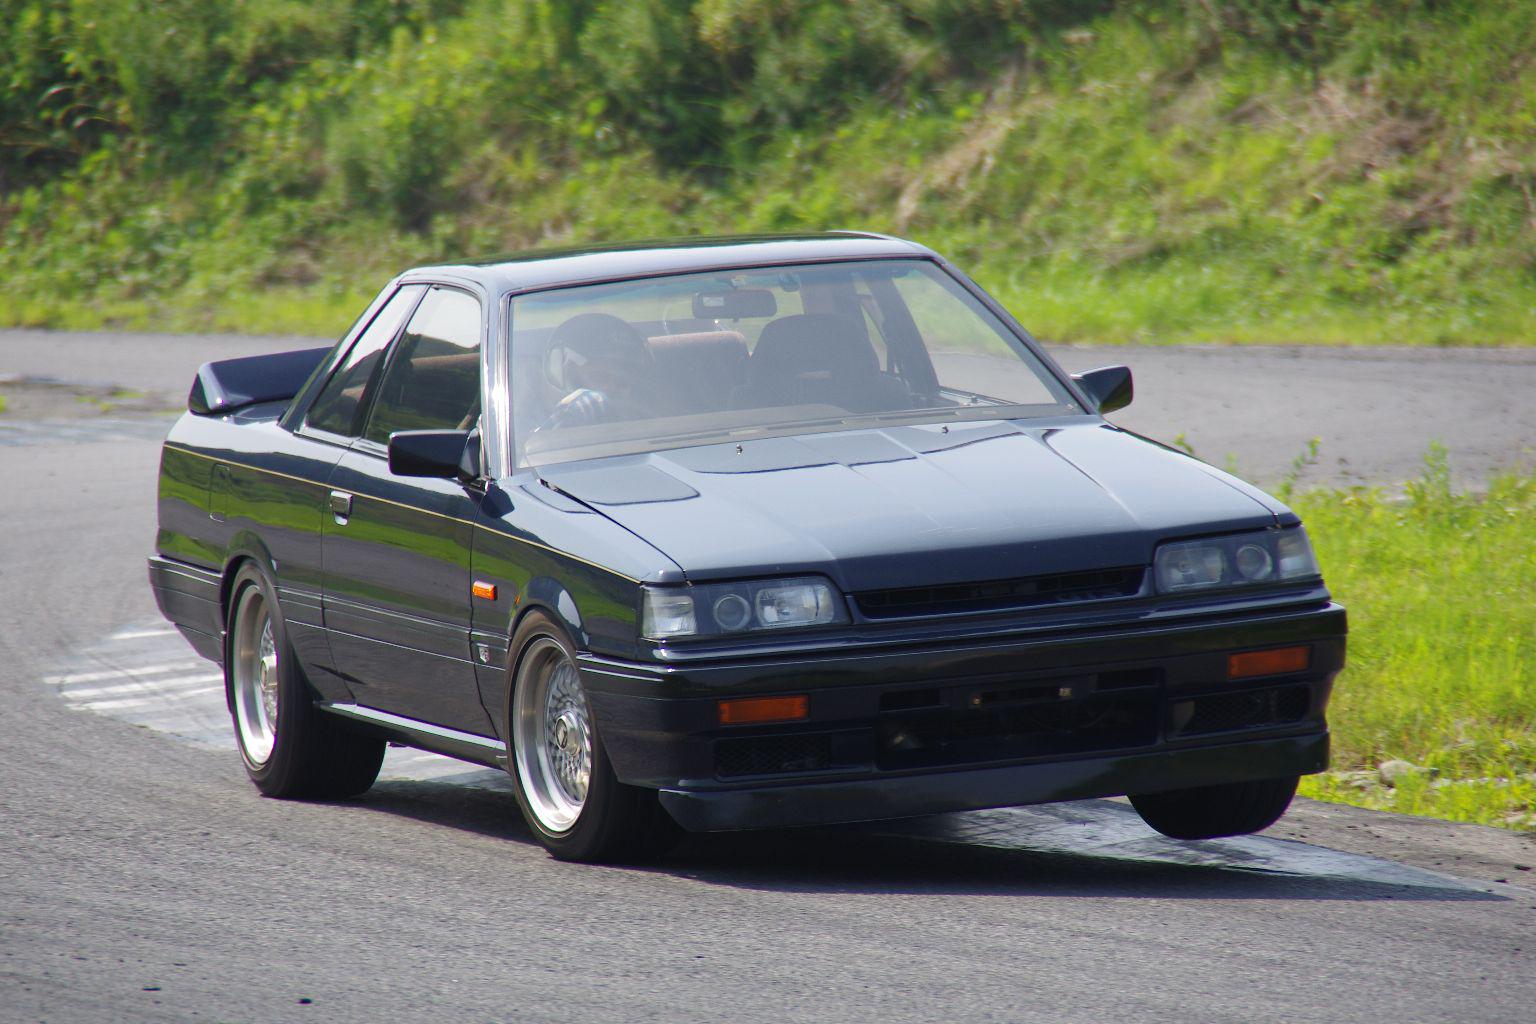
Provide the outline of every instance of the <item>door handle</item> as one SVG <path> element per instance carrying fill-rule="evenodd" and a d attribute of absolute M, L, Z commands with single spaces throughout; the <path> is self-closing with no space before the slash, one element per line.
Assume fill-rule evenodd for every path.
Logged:
<path fill-rule="evenodd" d="M 335 490 L 331 490 L 329 497 L 329 506 L 338 524 L 345 525 L 351 512 L 352 500 L 353 496 L 349 493 Z"/>

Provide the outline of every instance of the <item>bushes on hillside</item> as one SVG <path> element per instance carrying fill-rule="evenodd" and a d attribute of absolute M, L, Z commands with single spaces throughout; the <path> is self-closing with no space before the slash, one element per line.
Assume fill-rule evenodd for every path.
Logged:
<path fill-rule="evenodd" d="M 14 295 L 0 298 L 0 319 L 89 322 L 159 295 L 189 311 L 275 286 L 323 291 L 345 306 L 360 268 L 598 236 L 858 226 L 912 233 L 981 264 L 1004 295 L 1028 295 L 1034 322 L 1059 337 L 1246 337 L 1255 330 L 1347 340 L 1363 329 L 1404 341 L 1519 336 L 1535 316 L 1521 296 L 1536 290 L 1536 138 L 1529 119 L 1536 91 L 1536 8 L 1515 0 L 376 0 L 0 0 L 0 268 Z M 102 303 L 95 312 L 70 300 L 87 293 Z"/>

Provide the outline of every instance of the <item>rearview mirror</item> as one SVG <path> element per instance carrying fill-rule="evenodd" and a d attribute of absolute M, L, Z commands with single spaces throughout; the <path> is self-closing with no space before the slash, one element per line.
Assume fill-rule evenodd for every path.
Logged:
<path fill-rule="evenodd" d="M 389 470 L 399 476 L 453 479 L 468 482 L 479 478 L 481 474 L 478 432 L 457 430 L 394 431 L 390 436 L 388 446 Z"/>
<path fill-rule="evenodd" d="M 1102 414 L 1124 408 L 1130 404 L 1134 394 L 1131 369 L 1122 365 L 1111 365 L 1073 374 L 1072 378 L 1086 394 L 1093 404 L 1094 410 Z"/>
<path fill-rule="evenodd" d="M 777 304 L 772 292 L 764 289 L 733 289 L 717 292 L 703 292 L 693 295 L 693 314 L 696 319 L 707 320 L 736 320 L 750 318 L 771 318 L 777 313 Z"/>

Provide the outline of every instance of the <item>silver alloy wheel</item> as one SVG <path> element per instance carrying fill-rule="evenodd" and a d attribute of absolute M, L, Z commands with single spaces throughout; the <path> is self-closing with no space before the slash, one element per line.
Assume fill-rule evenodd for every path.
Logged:
<path fill-rule="evenodd" d="M 251 584 L 242 591 L 236 611 L 231 647 L 231 671 L 235 713 L 239 741 L 246 757 L 256 768 L 264 765 L 270 757 L 275 743 L 279 712 L 279 666 L 272 618 L 261 586 Z"/>
<path fill-rule="evenodd" d="M 571 830 L 584 806 L 591 778 L 593 745 L 587 702 L 576 667 L 562 646 L 552 638 L 543 635 L 530 644 L 519 667 L 514 690 L 512 738 L 519 782 L 526 802 L 541 826 L 553 834 Z"/>

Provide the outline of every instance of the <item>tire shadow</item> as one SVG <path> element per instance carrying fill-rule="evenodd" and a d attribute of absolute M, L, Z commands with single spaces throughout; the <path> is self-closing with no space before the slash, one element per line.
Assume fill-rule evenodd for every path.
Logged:
<path fill-rule="evenodd" d="M 1509 898 L 1451 881 L 1422 884 L 1343 876 L 1293 874 L 1220 864 L 1128 859 L 1095 854 L 972 845 L 922 836 L 879 833 L 872 824 L 857 830 L 798 830 L 732 835 L 690 836 L 666 862 L 648 868 L 714 884 L 746 889 L 807 893 L 825 892 L 882 894 L 1013 895 L 1074 898 L 1097 897 L 1172 900 L 1263 900 L 1509 902 Z"/>

